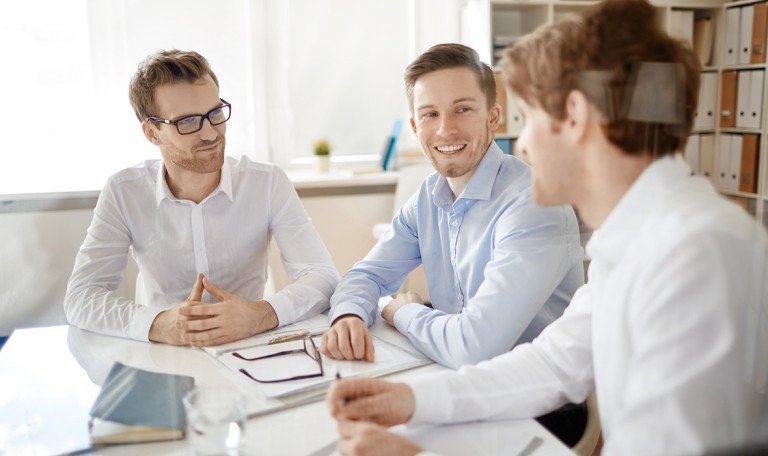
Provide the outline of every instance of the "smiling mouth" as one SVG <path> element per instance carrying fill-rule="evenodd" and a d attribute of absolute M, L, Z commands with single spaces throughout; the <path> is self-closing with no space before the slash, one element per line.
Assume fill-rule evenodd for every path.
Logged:
<path fill-rule="evenodd" d="M 220 142 L 216 142 L 216 143 L 199 147 L 195 149 L 197 153 L 198 152 L 210 152 L 217 151 L 220 145 Z"/>
<path fill-rule="evenodd" d="M 466 147 L 466 144 L 461 144 L 459 145 L 455 145 L 437 146 L 436 149 L 440 152 L 444 154 L 452 154 L 458 152 L 462 150 Z"/>

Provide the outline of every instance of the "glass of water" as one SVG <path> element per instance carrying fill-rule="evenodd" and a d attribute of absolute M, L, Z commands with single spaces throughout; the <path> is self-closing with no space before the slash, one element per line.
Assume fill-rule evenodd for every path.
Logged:
<path fill-rule="evenodd" d="M 192 451 L 195 456 L 240 456 L 244 450 L 245 442 L 245 424 L 244 397 L 235 387 L 217 386 L 196 386 L 185 396 L 183 401 L 186 413 L 187 433 Z"/>

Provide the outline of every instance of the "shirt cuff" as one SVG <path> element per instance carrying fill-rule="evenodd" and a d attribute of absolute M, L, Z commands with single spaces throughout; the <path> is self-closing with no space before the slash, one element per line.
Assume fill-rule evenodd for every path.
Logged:
<path fill-rule="evenodd" d="M 169 309 L 165 309 L 158 307 L 151 307 L 144 305 L 138 305 L 135 311 L 130 325 L 128 331 L 128 337 L 142 341 L 149 342 L 149 333 L 151 326 L 158 314 Z"/>
<path fill-rule="evenodd" d="M 440 373 L 430 374 L 403 380 L 411 389 L 413 393 L 415 402 L 414 411 L 408 423 L 428 423 L 437 424 L 449 422 L 452 408 L 451 397 L 447 382 L 443 379 L 447 372 Z"/>
<path fill-rule="evenodd" d="M 360 317 L 369 328 L 373 322 L 369 317 L 368 313 L 358 305 L 350 302 L 341 302 L 332 307 L 329 313 L 329 321 L 331 325 L 339 318 L 346 315 L 354 315 Z"/>
<path fill-rule="evenodd" d="M 274 311 L 278 319 L 278 327 L 294 322 L 291 309 L 292 304 L 290 298 L 281 293 L 277 293 L 267 298 L 263 298 L 263 300 L 267 301 Z"/>
<path fill-rule="evenodd" d="M 402 334 L 407 335 L 408 333 L 408 329 L 412 321 L 422 312 L 429 312 L 430 309 L 421 304 L 411 303 L 412 304 L 407 304 L 398 309 L 394 316 L 394 321 L 396 329 Z"/>

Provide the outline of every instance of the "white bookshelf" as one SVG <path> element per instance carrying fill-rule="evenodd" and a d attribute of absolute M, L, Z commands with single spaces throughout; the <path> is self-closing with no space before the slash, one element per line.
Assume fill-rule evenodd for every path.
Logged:
<path fill-rule="evenodd" d="M 724 60 L 726 25 L 726 11 L 759 3 L 763 0 L 750 0 L 731 2 L 724 0 L 650 0 L 658 10 L 658 17 L 665 29 L 671 32 L 678 29 L 675 20 L 682 14 L 692 14 L 695 19 L 711 17 L 715 28 L 711 60 L 702 64 L 702 73 L 712 74 L 715 80 L 714 97 L 715 123 L 711 126 L 695 128 L 692 134 L 711 135 L 714 140 L 714 166 L 717 171 L 719 155 L 720 136 L 726 134 L 758 134 L 758 173 L 757 188 L 755 192 L 745 192 L 718 186 L 717 176 L 709 175 L 719 192 L 728 197 L 737 199 L 753 217 L 768 228 L 768 131 L 765 126 L 768 113 L 766 98 L 768 91 L 768 63 L 726 65 Z M 530 33 L 540 26 L 562 19 L 568 15 L 582 11 L 597 2 L 593 1 L 548 0 L 464 0 L 461 6 L 462 42 L 476 49 L 483 60 L 495 66 L 499 56 L 498 50 L 520 37 Z M 762 103 L 761 107 L 762 119 L 758 128 L 720 128 L 720 120 L 722 75 L 724 71 L 763 71 Z M 516 139 L 515 131 L 496 135 L 497 137 Z"/>

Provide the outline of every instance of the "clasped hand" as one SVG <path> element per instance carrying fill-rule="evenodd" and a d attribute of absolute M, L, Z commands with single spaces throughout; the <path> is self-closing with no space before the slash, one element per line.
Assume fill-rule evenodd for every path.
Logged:
<path fill-rule="evenodd" d="M 277 316 L 269 303 L 262 301 L 254 303 L 228 292 L 215 285 L 202 274 L 199 274 L 188 298 L 173 308 L 158 314 L 152 324 L 149 334 L 150 340 L 175 345 L 210 346 L 236 341 L 277 326 Z M 204 289 L 220 302 L 210 303 L 201 302 Z"/>
<path fill-rule="evenodd" d="M 339 452 L 344 455 L 414 455 L 422 451 L 418 446 L 401 436 L 387 431 L 388 427 L 407 422 L 413 414 L 415 402 L 412 390 L 404 383 L 392 383 L 377 379 L 361 378 L 334 382 L 325 398 L 331 414 L 337 420 L 340 439 L 338 445 Z"/>

